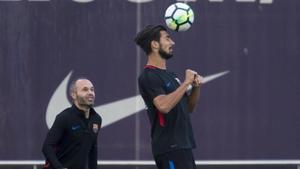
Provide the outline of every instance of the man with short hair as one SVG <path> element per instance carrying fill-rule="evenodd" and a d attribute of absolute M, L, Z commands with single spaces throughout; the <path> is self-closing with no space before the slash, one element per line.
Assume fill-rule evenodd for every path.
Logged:
<path fill-rule="evenodd" d="M 97 169 L 97 138 L 101 125 L 102 121 L 101 117 L 97 114 L 93 108 L 95 97 L 94 87 L 91 81 L 85 78 L 79 78 L 72 82 L 70 88 L 70 95 L 74 104 L 57 115 L 53 125 L 49 131 L 43 145 L 43 149 L 42 150 L 46 158 L 46 164 L 44 168 L 49 169 Z"/>
<path fill-rule="evenodd" d="M 194 109 L 200 93 L 200 85 L 202 84 L 203 78 L 195 71 L 188 69 L 185 72 L 185 79 L 183 83 L 180 82 L 178 78 L 174 73 L 167 70 L 166 61 L 173 57 L 173 47 L 175 44 L 168 33 L 165 27 L 158 25 L 157 26 L 149 25 L 137 34 L 135 41 L 145 52 L 148 56 L 148 60 L 146 65 L 138 80 L 139 88 L 141 94 L 147 106 L 147 111 L 151 124 L 151 133 L 152 151 L 156 164 L 159 169 L 195 169 L 196 167 L 192 151 L 195 147 L 195 143 L 189 115 Z"/>

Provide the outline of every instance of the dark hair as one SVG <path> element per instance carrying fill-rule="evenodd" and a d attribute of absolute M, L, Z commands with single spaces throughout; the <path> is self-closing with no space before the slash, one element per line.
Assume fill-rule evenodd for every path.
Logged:
<path fill-rule="evenodd" d="M 89 80 L 85 77 L 79 77 L 75 79 L 70 83 L 69 90 L 69 95 L 71 96 L 73 92 L 77 91 L 76 90 L 76 82 L 79 80 Z"/>
<path fill-rule="evenodd" d="M 167 30 L 164 26 L 160 25 L 155 25 L 157 26 L 152 25 L 148 25 L 142 30 L 138 33 L 134 40 L 135 40 L 135 43 L 141 47 L 145 52 L 147 54 L 149 54 L 151 51 L 151 42 L 154 40 L 159 42 L 160 36 L 160 31 L 167 31 Z"/>

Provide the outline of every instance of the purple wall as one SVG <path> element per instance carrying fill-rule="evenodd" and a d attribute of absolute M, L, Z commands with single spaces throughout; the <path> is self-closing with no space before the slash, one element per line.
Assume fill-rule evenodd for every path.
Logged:
<path fill-rule="evenodd" d="M 228 70 L 230 73 L 204 85 L 202 89 L 200 102 L 196 111 L 191 117 L 198 147 L 195 151 L 196 160 L 211 159 L 300 159 L 300 127 L 299 123 L 300 115 L 300 47 L 300 0 L 274 0 L 272 4 L 265 4 L 257 2 L 245 3 L 232 1 L 214 2 L 207 0 L 200 0 L 189 3 L 195 13 L 195 21 L 190 31 L 178 33 L 170 32 L 176 43 L 174 59 L 169 62 L 168 68 L 179 73 L 182 78 L 185 69 L 191 68 L 206 76 Z M 101 0 L 88 3 L 81 3 L 65 0 L 53 0 L 46 2 L 31 2 L 25 0 L 14 2 L 0 1 L 0 160 L 29 160 L 44 159 L 41 152 L 41 146 L 48 129 L 46 122 L 46 111 L 52 95 L 71 70 L 71 80 L 79 76 L 86 76 L 92 80 L 96 88 L 96 106 L 138 95 L 136 79 L 146 60 L 145 54 L 137 48 L 133 41 L 137 30 L 148 24 L 164 24 L 164 10 L 175 1 L 163 0 L 156 0 L 146 3 L 138 4 L 124 0 Z M 99 158 L 112 160 L 123 159 L 131 160 L 136 159 L 151 160 L 149 123 L 144 110 L 103 128 L 99 138 Z M 111 112 L 116 114 L 121 113 L 124 108 L 120 107 L 117 112 Z"/>

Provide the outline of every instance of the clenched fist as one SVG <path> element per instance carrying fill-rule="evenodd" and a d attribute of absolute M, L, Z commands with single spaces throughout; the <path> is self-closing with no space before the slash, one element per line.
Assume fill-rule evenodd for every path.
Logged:
<path fill-rule="evenodd" d="M 194 87 L 199 87 L 203 82 L 203 77 L 199 75 L 198 74 L 197 72 L 190 69 L 187 69 L 185 72 L 185 79 L 184 83 L 189 84 L 187 85 L 192 85 Z"/>

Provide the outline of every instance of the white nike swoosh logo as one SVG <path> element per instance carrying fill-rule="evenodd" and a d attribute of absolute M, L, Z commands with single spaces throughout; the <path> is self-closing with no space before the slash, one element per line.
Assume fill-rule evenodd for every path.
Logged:
<path fill-rule="evenodd" d="M 204 83 L 206 83 L 220 77 L 225 75 L 229 73 L 231 71 L 225 71 L 218 73 L 214 74 L 204 77 L 203 82 Z"/>
<path fill-rule="evenodd" d="M 95 107 L 94 108 L 99 114 L 103 119 L 102 123 L 102 127 L 107 126 L 127 117 L 139 112 L 145 108 L 145 104 L 140 94 L 135 96 L 131 97 L 112 102 Z M 68 83 L 72 73 L 72 70 L 65 78 L 57 88 L 51 98 L 46 111 L 46 122 L 49 129 L 52 125 L 56 116 L 63 110 L 71 105 L 68 100 L 66 95 L 68 90 L 67 89 Z M 225 71 L 215 74 L 204 77 L 203 83 L 206 83 L 220 77 L 230 72 L 229 71 Z"/>

